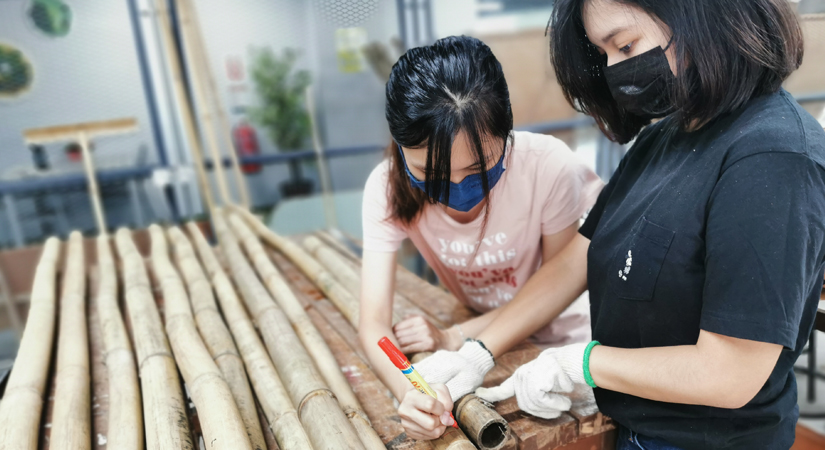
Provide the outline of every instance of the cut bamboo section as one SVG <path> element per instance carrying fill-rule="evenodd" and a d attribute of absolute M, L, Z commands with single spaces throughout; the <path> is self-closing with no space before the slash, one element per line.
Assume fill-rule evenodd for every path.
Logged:
<path fill-rule="evenodd" d="M 50 439 L 50 449 L 82 450 L 91 448 L 90 385 L 91 381 L 86 320 L 86 274 L 84 261 L 83 238 L 79 232 L 75 231 L 70 234 L 64 272 L 60 305 L 60 317 L 55 384 L 54 408 L 52 418 L 52 427 Z"/>
<path fill-rule="evenodd" d="M 213 224 L 233 275 L 248 309 L 264 339 L 270 355 L 297 409 L 299 417 L 315 449 L 364 449 L 362 443 L 343 412 L 330 389 L 326 385 L 311 358 L 303 346 L 284 313 L 269 295 L 243 254 L 237 242 L 220 214 L 213 214 Z"/>
<path fill-rule="evenodd" d="M 224 316 L 242 356 L 258 399 L 278 444 L 282 449 L 311 450 L 312 446 L 301 424 L 294 406 L 266 350 L 234 289 L 230 280 L 222 268 L 202 233 L 194 223 L 188 223 L 188 231 L 194 241 L 202 263 L 212 280 Z"/>
<path fill-rule="evenodd" d="M 362 442 L 367 449 L 386 449 L 383 443 L 373 428 L 330 349 L 319 332 L 315 327 L 304 309 L 284 279 L 267 255 L 259 239 L 244 223 L 240 216 L 232 214 L 229 219 L 232 228 L 244 247 L 258 274 L 268 288 L 270 293 L 287 316 L 299 338 L 315 362 L 324 379 L 329 386 Z"/>
<path fill-rule="evenodd" d="M 310 279 L 341 312 L 357 330 L 359 303 L 358 298 L 354 296 L 331 274 L 309 254 L 297 244 L 276 234 L 268 228 L 250 212 L 234 205 L 230 209 L 243 217 L 248 225 L 252 228 L 259 237 L 284 254 Z"/>
<path fill-rule="evenodd" d="M 46 241 L 36 269 L 33 282 L 29 313 L 18 351 L 18 355 L 8 380 L 0 410 L 0 450 L 36 450 L 38 443 L 39 426 L 52 351 L 56 308 L 56 284 L 57 262 L 60 249 L 60 241 L 53 237 Z"/>
<path fill-rule="evenodd" d="M 455 416 L 461 428 L 474 444 L 483 450 L 497 450 L 505 444 L 509 435 L 509 425 L 489 404 L 470 393 L 457 402 Z M 339 281 L 354 295 L 360 290 L 361 280 L 360 274 L 336 251 L 328 247 L 318 238 L 311 236 L 304 239 L 304 245 L 330 272 L 335 274 Z M 396 309 L 402 304 L 427 318 L 438 325 L 444 327 L 441 323 L 413 305 L 400 295 L 396 293 L 393 301 Z M 432 354 L 430 353 L 417 353 L 411 359 L 414 364 Z M 395 323 L 400 315 L 394 312 Z"/>
<path fill-rule="evenodd" d="M 227 383 L 232 393 L 246 428 L 247 434 L 254 450 L 265 450 L 266 446 L 260 425 L 255 401 L 250 388 L 243 362 L 236 348 L 229 330 L 224 323 L 217 306 L 211 286 L 199 263 L 189 240 L 178 227 L 170 227 L 168 234 L 173 244 L 175 259 L 179 270 L 185 279 L 196 324 L 204 343 Z"/>
<path fill-rule="evenodd" d="M 118 252 L 122 261 L 124 285 L 124 294 L 132 328 L 141 382 L 146 446 L 147 450 L 194 449 L 190 434 L 188 421 L 177 368 L 169 346 L 151 288 L 142 255 L 137 250 L 128 229 L 122 228 L 116 234 L 116 243 Z"/>
<path fill-rule="evenodd" d="M 228 385 L 198 334 L 185 287 L 170 259 L 164 230 L 159 225 L 150 225 L 149 230 L 151 238 L 151 260 L 155 277 L 162 290 L 165 308 L 166 330 L 176 360 L 198 414 L 204 441 L 210 449 L 252 449 L 246 432 L 246 428 Z"/>
<path fill-rule="evenodd" d="M 107 448 L 129 450 L 143 450 L 144 440 L 140 393 L 135 358 L 118 303 L 118 291 L 116 270 L 109 242 L 109 236 L 104 234 L 97 238 L 97 261 L 99 278 L 96 302 L 100 323 L 103 345 L 104 362 L 107 369 L 109 404 Z"/>

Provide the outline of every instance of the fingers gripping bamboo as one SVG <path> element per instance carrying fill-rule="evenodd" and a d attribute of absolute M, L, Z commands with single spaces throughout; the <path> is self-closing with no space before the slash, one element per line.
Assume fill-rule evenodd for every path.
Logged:
<path fill-rule="evenodd" d="M 171 227 L 167 232 L 173 244 L 175 258 L 177 265 L 187 284 L 191 304 L 197 326 L 204 343 L 228 384 L 245 425 L 253 450 L 264 450 L 266 446 L 261 429 L 256 406 L 242 361 L 229 330 L 224 323 L 216 304 L 211 285 L 200 265 L 188 239 L 178 227 Z"/>
<path fill-rule="evenodd" d="M 298 411 L 299 417 L 316 449 L 364 449 L 363 445 L 346 417 L 292 328 L 287 318 L 270 296 L 257 277 L 241 251 L 237 242 L 220 214 L 213 214 L 213 223 L 235 279 L 248 309 L 254 318 L 263 337 L 272 359 L 276 366 Z"/>
<path fill-rule="evenodd" d="M 79 450 L 91 448 L 90 394 L 90 373 L 86 319 L 86 276 L 83 247 L 83 236 L 76 231 L 70 234 L 63 279 L 60 303 L 60 317 L 54 403 L 50 441 L 50 448 L 58 450 Z"/>
<path fill-rule="evenodd" d="M 232 211 L 243 217 L 248 225 L 252 228 L 259 237 L 287 256 L 325 295 L 341 312 L 354 327 L 358 328 L 358 319 L 359 301 L 331 274 L 304 250 L 297 244 L 278 235 L 269 229 L 248 211 L 237 206 L 231 206 Z"/>
<path fill-rule="evenodd" d="M 53 237 L 46 241 L 34 275 L 29 313 L 18 351 L 18 357 L 11 372 L 0 408 L 0 450 L 33 450 L 37 448 L 39 426 L 52 349 L 54 331 L 56 300 L 56 282 L 57 262 L 60 249 L 60 241 Z"/>
<path fill-rule="evenodd" d="M 168 343 L 151 289 L 143 259 L 132 240 L 131 233 L 128 229 L 122 228 L 116 234 L 116 245 L 123 266 L 124 294 L 133 332 L 141 384 L 146 444 L 147 450 L 193 449 L 178 371 Z"/>
<path fill-rule="evenodd" d="M 260 277 L 264 281 L 273 297 L 288 317 L 300 339 L 315 362 L 328 385 L 338 399 L 340 405 L 358 434 L 365 447 L 369 449 L 384 449 L 385 447 L 379 436 L 372 427 L 367 416 L 357 399 L 349 383 L 337 363 L 333 354 L 292 291 L 267 255 L 257 236 L 247 227 L 239 216 L 232 214 L 229 219 L 236 236 L 241 240 Z"/>
<path fill-rule="evenodd" d="M 165 234 L 162 228 L 152 224 L 149 228 L 151 239 L 151 260 L 156 279 L 162 290 L 165 303 L 166 330 L 177 362 L 198 413 L 205 444 L 211 449 L 251 449 L 245 426 L 228 386 L 216 364 L 212 359 L 197 331 L 185 287 L 170 259 Z"/>
<path fill-rule="evenodd" d="M 140 395 L 135 358 L 118 303 L 118 291 L 116 270 L 109 242 L 109 236 L 104 234 L 97 238 L 97 257 L 99 276 L 99 285 L 96 300 L 101 326 L 105 364 L 109 383 L 109 407 L 107 447 L 111 449 L 136 450 L 143 450 L 143 426 Z"/>
<path fill-rule="evenodd" d="M 300 422 L 296 411 L 289 396 L 284 387 L 266 350 L 234 289 L 230 280 L 218 262 L 211 248 L 202 234 L 195 224 L 189 223 L 188 230 L 194 242 L 204 267 L 211 278 L 227 323 L 231 330 L 248 372 L 258 399 L 278 443 L 282 449 L 311 450 L 312 446 Z"/>

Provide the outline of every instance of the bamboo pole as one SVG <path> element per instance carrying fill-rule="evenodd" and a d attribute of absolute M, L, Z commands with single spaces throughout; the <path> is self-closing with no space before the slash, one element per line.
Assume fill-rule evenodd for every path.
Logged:
<path fill-rule="evenodd" d="M 266 350 L 234 289 L 230 280 L 218 262 L 211 248 L 195 224 L 190 222 L 187 227 L 190 235 L 194 242 L 203 265 L 212 280 L 224 316 L 242 356 L 255 392 L 279 446 L 283 449 L 311 450 L 312 446 L 303 428 L 290 398 Z"/>
<path fill-rule="evenodd" d="M 473 394 L 468 394 L 458 401 L 455 408 L 456 412 L 455 417 L 464 432 L 476 446 L 483 450 L 497 450 L 505 444 L 509 433 L 509 427 L 506 421 L 490 405 Z M 317 259 L 324 266 L 354 295 L 360 290 L 361 276 L 338 252 L 328 247 L 316 237 L 311 236 L 304 239 L 304 245 Z M 396 308 L 402 304 L 412 307 L 438 325 L 443 327 L 443 324 L 411 304 L 403 297 L 396 293 L 393 301 Z M 433 354 L 428 352 L 413 355 L 412 360 L 414 364 Z M 394 312 L 394 322 L 397 322 L 400 315 Z"/>
<path fill-rule="evenodd" d="M 170 450 L 174 449 L 193 450 L 193 446 L 178 371 L 167 340 L 151 288 L 143 259 L 132 239 L 129 229 L 121 228 L 116 232 L 116 243 L 118 252 L 122 261 L 124 285 L 124 294 L 133 334 L 141 384 L 146 446 L 146 450 Z"/>
<path fill-rule="evenodd" d="M 242 243 L 258 274 L 268 288 L 270 293 L 287 316 L 302 343 L 315 362 L 324 379 L 338 400 L 341 407 L 364 445 L 368 449 L 386 449 L 383 443 L 375 431 L 346 378 L 342 372 L 334 356 L 321 335 L 292 291 L 267 255 L 257 236 L 246 226 L 240 216 L 232 214 L 229 219 L 235 234 Z"/>
<path fill-rule="evenodd" d="M 223 166 L 223 162 L 218 145 L 218 140 L 210 103 L 207 99 L 206 89 L 201 74 L 209 69 L 203 61 L 203 56 L 199 47 L 196 42 L 194 27 L 189 9 L 188 2 L 177 0 L 179 24 L 183 35 L 183 42 L 193 70 L 189 70 L 189 77 L 191 81 L 196 102 L 200 109 L 201 131 L 204 137 L 212 159 L 215 176 L 223 204 L 227 205 L 233 202 L 229 192 L 226 175 Z"/>
<path fill-rule="evenodd" d="M 229 386 L 245 425 L 248 436 L 254 450 L 265 450 L 266 446 L 258 417 L 256 404 L 249 385 L 242 361 L 229 330 L 224 323 L 216 304 L 211 284 L 204 273 L 188 239 L 178 227 L 170 227 L 168 234 L 173 244 L 174 254 L 178 269 L 186 281 L 195 322 L 205 345 Z"/>
<path fill-rule="evenodd" d="M 151 261 L 156 280 L 162 291 L 164 299 L 166 331 L 176 360 L 197 411 L 205 443 L 211 449 L 251 449 L 251 445 L 242 419 L 229 387 L 198 334 L 184 284 L 170 259 L 164 230 L 159 225 L 150 225 L 149 230 L 151 238 Z"/>
<path fill-rule="evenodd" d="M 95 173 L 94 165 L 89 147 L 90 143 L 88 136 L 85 132 L 81 132 L 78 137 L 82 153 L 83 164 L 87 182 L 89 195 L 93 208 L 95 218 L 99 233 L 107 233 L 107 228 L 98 185 Z"/>
<path fill-rule="evenodd" d="M 327 228 L 334 229 L 337 225 L 337 217 L 334 200 L 332 192 L 331 179 L 324 150 L 321 144 L 320 135 L 318 130 L 315 109 L 315 105 L 312 87 L 311 85 L 306 87 L 305 92 L 305 101 L 310 124 L 313 145 L 316 155 L 317 166 L 322 189 L 322 197 Z"/>
<path fill-rule="evenodd" d="M 299 246 L 291 241 L 279 236 L 267 228 L 256 218 L 250 213 L 238 207 L 232 207 L 233 211 L 244 217 L 246 223 L 252 227 L 258 235 L 286 255 L 335 305 L 348 320 L 356 330 L 358 326 L 358 303 L 355 297 L 315 260 Z M 450 449 L 473 448 L 464 433 L 454 428 L 449 427 L 441 438 L 433 441 L 433 446 L 438 450 Z"/>
<path fill-rule="evenodd" d="M 233 275 L 246 305 L 264 339 L 270 355 L 287 388 L 303 425 L 316 449 L 364 449 L 360 440 L 304 347 L 283 312 L 269 295 L 244 256 L 237 242 L 220 214 L 214 214 L 213 223 Z"/>
<path fill-rule="evenodd" d="M 0 408 L 0 450 L 36 450 L 38 442 L 39 426 L 52 351 L 56 306 L 56 276 L 58 255 L 60 251 L 60 241 L 53 237 L 48 239 L 44 245 L 34 276 L 29 313 L 18 351 L 18 357 L 9 377 Z"/>
<path fill-rule="evenodd" d="M 249 211 L 234 205 L 229 208 L 244 218 L 246 222 L 255 232 L 259 237 L 284 254 L 310 279 L 341 312 L 357 330 L 358 324 L 358 317 L 359 301 L 331 274 L 304 250 L 297 244 L 278 235 L 269 229 Z"/>
<path fill-rule="evenodd" d="M 339 254 L 325 245 L 317 237 L 311 236 L 305 239 L 303 243 L 304 247 L 310 253 L 310 257 L 314 257 L 329 273 L 333 274 L 340 284 L 350 293 L 353 298 L 357 298 L 360 296 L 361 282 L 361 277 Z M 393 324 L 398 323 L 402 319 L 396 311 L 393 311 Z M 394 294 L 393 304 L 397 305 L 403 301 L 398 294 Z M 349 305 L 350 308 L 360 308 L 360 304 Z M 358 324 L 352 324 L 357 328 Z"/>
<path fill-rule="evenodd" d="M 248 189 L 245 178 L 242 173 L 236 149 L 232 139 L 232 131 L 224 109 L 222 106 L 217 94 L 218 90 L 209 64 L 208 55 L 200 30 L 202 30 L 194 3 L 184 0 L 188 5 L 193 25 L 192 34 L 196 48 L 202 56 L 201 59 L 204 65 L 203 72 L 207 85 L 206 93 L 209 102 L 217 113 L 218 120 L 223 131 L 221 134 L 223 138 L 224 147 L 228 149 L 230 158 L 232 162 L 232 169 L 236 179 L 242 205 L 249 209 L 250 203 Z"/>
<path fill-rule="evenodd" d="M 112 449 L 135 450 L 142 450 L 144 446 L 143 426 L 140 394 L 135 357 L 122 317 L 118 302 L 118 290 L 116 269 L 111 251 L 108 235 L 104 234 L 97 237 L 97 262 L 99 274 L 98 290 L 96 300 L 100 323 L 103 344 L 104 360 L 107 371 L 109 390 L 109 408 L 107 446 Z"/>
<path fill-rule="evenodd" d="M 317 288 L 305 277 L 297 273 L 298 269 L 286 261 L 282 255 L 273 255 L 273 260 L 288 274 L 296 293 L 303 299 L 302 303 L 307 309 L 319 330 L 324 333 L 324 329 L 334 328 L 333 332 L 323 334 L 326 340 L 335 351 L 335 355 L 342 367 L 351 373 L 352 384 L 366 390 L 373 396 L 385 397 L 387 401 L 382 409 L 381 405 L 382 401 L 372 402 L 366 405 L 373 413 L 372 417 L 380 427 L 382 422 L 376 416 L 387 415 L 387 408 L 394 412 L 392 395 L 387 388 L 376 379 L 375 380 L 381 387 L 376 391 L 375 387 L 367 387 L 362 384 L 370 378 L 376 377 L 366 365 L 367 357 L 360 355 L 356 349 L 360 347 L 355 330 L 326 299 L 317 300 L 309 298 L 317 298 Z M 472 449 L 476 448 L 468 439 L 462 431 L 456 428 L 448 427 L 438 439 L 427 441 L 428 446 L 436 450 L 447 450 Z M 404 448 L 404 436 L 395 435 L 391 440 Z M 341 339 L 347 342 L 343 347 L 348 347 L 354 353 L 350 359 L 346 357 L 347 350 L 342 348 L 340 343 Z M 386 433 L 387 429 L 385 424 L 381 429 Z M 346 358 L 346 362 L 342 362 L 342 358 Z"/>
<path fill-rule="evenodd" d="M 75 231 L 70 234 L 64 272 L 60 302 L 60 317 L 55 384 L 54 405 L 50 443 L 50 449 L 82 450 L 91 448 L 90 385 L 91 380 L 88 347 L 88 330 L 86 324 L 86 275 L 83 246 L 83 238 L 80 232 Z"/>
<path fill-rule="evenodd" d="M 161 41 L 173 82 L 173 89 L 176 101 L 181 110 L 182 120 L 186 139 L 190 144 L 198 183 L 205 206 L 205 214 L 210 215 L 215 206 L 210 184 L 205 171 L 203 151 L 199 137 L 196 131 L 194 115 L 187 97 L 181 66 L 181 59 L 174 41 L 169 15 L 165 0 L 155 0 L 154 4 L 157 15 L 160 21 L 159 30 L 160 28 Z"/>

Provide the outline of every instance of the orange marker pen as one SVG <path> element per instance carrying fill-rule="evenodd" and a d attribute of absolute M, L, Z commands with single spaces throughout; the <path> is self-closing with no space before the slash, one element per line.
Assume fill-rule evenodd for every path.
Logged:
<path fill-rule="evenodd" d="M 377 343 L 394 364 L 404 375 L 419 392 L 437 399 L 437 394 L 427 383 L 411 364 L 404 354 L 386 337 L 382 337 Z M 453 418 L 453 427 L 458 428 L 457 422 L 450 412 L 450 417 Z"/>

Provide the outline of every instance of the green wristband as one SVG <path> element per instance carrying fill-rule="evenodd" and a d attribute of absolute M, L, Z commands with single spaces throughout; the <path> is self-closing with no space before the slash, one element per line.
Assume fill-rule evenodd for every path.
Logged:
<path fill-rule="evenodd" d="M 587 384 L 592 388 L 596 388 L 598 387 L 595 383 L 591 375 L 590 370 L 589 364 L 590 356 L 592 349 L 596 346 L 601 344 L 594 340 L 589 343 L 585 349 L 584 353 L 583 362 L 583 372 L 584 378 Z"/>

